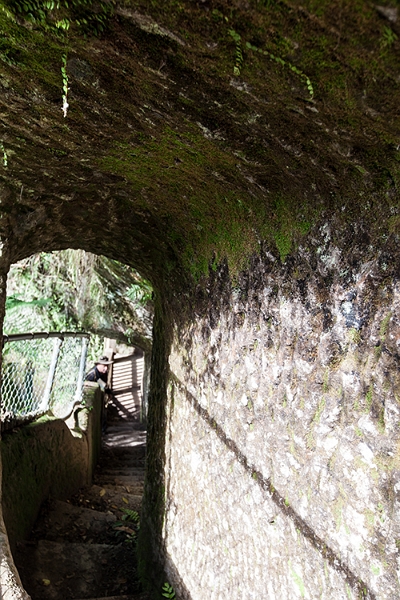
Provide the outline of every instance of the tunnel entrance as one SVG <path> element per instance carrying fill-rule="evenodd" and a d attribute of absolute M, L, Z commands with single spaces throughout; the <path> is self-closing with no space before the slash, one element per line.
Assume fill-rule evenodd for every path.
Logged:
<path fill-rule="evenodd" d="M 400 19 L 397 1 L 305 0 L 216 0 L 163 3 L 156 0 L 70 1 L 4 0 L 1 12 L 0 77 L 0 291 L 5 295 L 5 277 L 10 264 L 38 252 L 77 247 L 135 267 L 156 289 L 148 427 L 147 481 L 140 537 L 145 575 L 158 596 L 167 579 L 183 600 L 261 598 L 389 600 L 400 597 L 400 272 L 400 146 L 399 101 Z M 9 556 L 0 521 L 0 548 Z"/>
<path fill-rule="evenodd" d="M 11 464 L 11 451 L 24 453 L 24 439 L 15 445 L 19 434 L 12 436 L 11 432 L 3 435 L 3 513 L 16 564 L 24 586 L 32 598 L 84 598 L 135 594 L 139 599 L 140 586 L 137 575 L 135 552 L 142 500 L 145 460 L 147 403 L 151 338 L 149 334 L 152 315 L 151 287 L 128 267 L 77 250 L 31 257 L 11 267 L 4 325 L 5 335 L 55 324 L 81 329 L 83 325 L 93 330 L 85 372 L 104 355 L 109 358 L 106 393 L 94 403 L 90 398 L 99 396 L 100 389 L 95 381 L 86 383 L 82 402 L 65 416 L 67 428 L 63 429 L 57 420 L 45 423 L 40 419 L 28 426 L 27 435 L 33 437 L 35 450 L 30 447 L 24 464 Z M 89 484 L 70 496 L 70 491 L 79 484 L 79 477 L 72 476 L 69 481 L 61 476 L 58 488 L 52 484 L 50 471 L 63 471 L 57 465 L 57 460 L 72 460 L 66 469 L 79 469 L 79 444 L 82 436 L 98 465 L 91 465 L 88 474 Z M 39 514 L 28 543 L 23 542 L 29 532 L 16 525 L 24 508 L 23 503 L 15 507 L 13 495 L 26 496 L 26 500 Z M 39 475 L 29 490 L 29 482 L 17 485 L 26 462 L 32 471 L 50 470 L 46 480 Z M 54 464 L 41 464 L 41 456 L 48 451 L 53 451 Z M 68 448 L 57 457 L 55 449 L 58 443 Z M 30 374 L 35 373 L 36 364 L 29 362 Z M 22 415 L 16 423 L 25 431 Z M 97 449 L 101 432 L 102 439 L 100 455 Z M 132 338 L 140 343 L 142 347 L 132 345 Z M 112 314 L 101 315 L 108 307 Z M 36 350 L 36 359 L 40 361 L 40 351 Z M 71 556 L 75 556 L 77 562 L 71 563 Z"/>

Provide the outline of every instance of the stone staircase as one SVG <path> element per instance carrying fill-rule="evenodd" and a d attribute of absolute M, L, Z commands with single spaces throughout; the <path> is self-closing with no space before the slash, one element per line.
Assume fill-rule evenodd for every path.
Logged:
<path fill-rule="evenodd" d="M 30 540 L 19 544 L 15 553 L 15 561 L 25 588 L 34 600 L 148 600 L 148 596 L 142 592 L 137 576 L 135 547 L 138 527 L 135 511 L 140 514 L 144 476 L 146 432 L 137 420 L 111 420 L 103 439 L 100 464 L 96 471 L 93 485 L 83 490 L 65 502 L 58 500 L 49 501 L 43 508 Z"/>

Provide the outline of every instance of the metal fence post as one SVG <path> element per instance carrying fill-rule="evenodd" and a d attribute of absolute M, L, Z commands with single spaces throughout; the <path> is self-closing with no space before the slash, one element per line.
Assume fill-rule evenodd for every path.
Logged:
<path fill-rule="evenodd" d="M 55 373 L 59 356 L 61 346 L 63 342 L 63 338 L 59 337 L 54 339 L 54 343 L 53 352 L 48 374 L 46 385 L 41 404 L 40 411 L 47 411 L 49 406 L 50 397 L 53 385 Z"/>
<path fill-rule="evenodd" d="M 89 341 L 87 337 L 82 337 L 82 344 L 80 362 L 75 397 L 75 401 L 80 400 L 82 391 L 83 382 L 85 371 L 86 362 L 88 346 L 88 341 Z"/>

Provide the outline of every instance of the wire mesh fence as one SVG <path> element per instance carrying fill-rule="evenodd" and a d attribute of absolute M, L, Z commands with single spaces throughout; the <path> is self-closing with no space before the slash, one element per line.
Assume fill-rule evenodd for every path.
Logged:
<path fill-rule="evenodd" d="M 82 392 L 89 334 L 64 333 L 54 333 L 20 334 L 12 336 L 4 336 L 0 416 L 3 431 L 18 422 L 31 419 L 49 411 L 58 417 L 66 416 L 75 402 L 80 400 Z"/>

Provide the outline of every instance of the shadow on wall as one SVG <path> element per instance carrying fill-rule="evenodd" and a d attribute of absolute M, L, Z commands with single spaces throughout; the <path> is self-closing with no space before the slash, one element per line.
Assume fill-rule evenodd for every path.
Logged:
<path fill-rule="evenodd" d="M 212 418 L 208 412 L 187 389 L 181 381 L 171 373 L 171 379 L 201 418 L 209 427 L 213 429 L 218 437 L 229 450 L 235 455 L 236 459 L 252 479 L 256 481 L 262 490 L 268 494 L 270 498 L 283 514 L 292 520 L 293 524 L 322 556 L 347 582 L 360 598 L 368 598 L 372 600 L 377 600 L 376 596 L 360 578 L 355 575 L 339 556 L 315 532 L 287 502 L 283 496 L 275 489 L 270 479 L 265 477 L 253 465 L 249 464 L 247 457 L 241 452 L 234 440 L 228 437 L 220 425 Z M 174 580 L 182 582 L 173 564 L 168 566 L 173 574 Z M 190 600 L 190 593 L 183 596 L 186 600 Z"/>
<path fill-rule="evenodd" d="M 180 591 L 179 596 L 179 600 L 192 600 L 192 597 L 189 591 L 186 587 L 184 582 L 181 577 L 177 568 L 170 556 L 168 556 L 167 564 L 165 566 L 167 577 L 170 581 L 178 582 Z"/>

